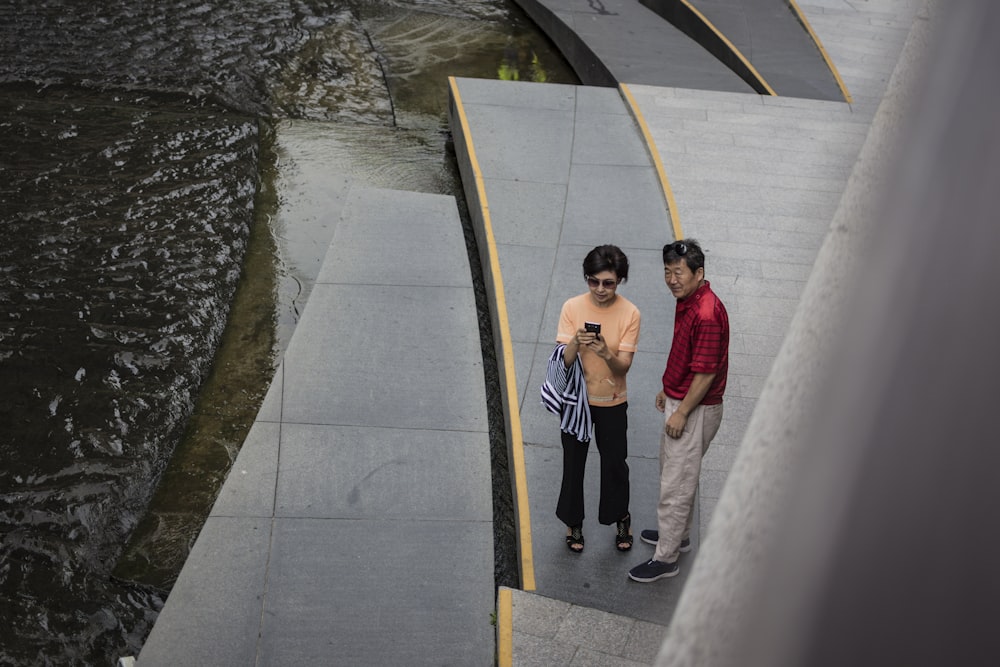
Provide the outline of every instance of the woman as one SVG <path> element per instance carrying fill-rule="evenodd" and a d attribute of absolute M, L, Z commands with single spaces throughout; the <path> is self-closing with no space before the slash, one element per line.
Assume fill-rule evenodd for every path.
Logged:
<path fill-rule="evenodd" d="M 617 293 L 619 285 L 627 280 L 629 265 L 627 257 L 616 245 L 602 245 L 589 252 L 583 262 L 583 273 L 590 290 L 563 303 L 556 341 L 565 345 L 563 360 L 568 370 L 580 358 L 586 385 L 588 402 L 601 464 L 598 521 L 604 525 L 617 524 L 615 543 L 619 551 L 630 551 L 633 542 L 629 509 L 629 469 L 627 463 L 627 404 L 626 375 L 631 365 L 639 338 L 640 314 L 635 305 Z M 589 445 L 589 433 L 586 441 L 578 440 L 575 434 L 562 431 L 563 476 L 556 514 L 568 526 L 566 541 L 571 552 L 580 553 L 585 545 L 581 527 L 584 517 L 584 474 Z"/>

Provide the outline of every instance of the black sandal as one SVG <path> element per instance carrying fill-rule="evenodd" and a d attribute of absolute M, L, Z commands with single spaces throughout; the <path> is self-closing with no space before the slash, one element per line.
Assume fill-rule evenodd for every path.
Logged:
<path fill-rule="evenodd" d="M 574 527 L 570 527 L 571 532 L 566 538 L 567 547 L 574 553 L 580 553 L 583 551 L 584 543 L 584 538 L 582 532 L 582 524 Z"/>
<path fill-rule="evenodd" d="M 617 522 L 616 547 L 619 551 L 625 552 L 631 550 L 633 543 L 633 536 L 630 532 L 631 519 L 629 513 L 625 517 Z"/>

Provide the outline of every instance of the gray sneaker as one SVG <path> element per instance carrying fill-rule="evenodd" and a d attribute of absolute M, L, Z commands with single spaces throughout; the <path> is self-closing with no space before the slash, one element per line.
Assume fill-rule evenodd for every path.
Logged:
<path fill-rule="evenodd" d="M 675 576 L 680 572 L 677 563 L 668 563 L 650 559 L 652 560 L 637 566 L 630 570 L 628 574 L 629 578 L 637 582 L 646 583 L 655 581 L 662 578 L 671 577 Z"/>
<path fill-rule="evenodd" d="M 640 539 L 644 542 L 656 546 L 658 542 L 658 531 L 647 529 L 640 532 Z M 681 542 L 679 548 L 679 552 L 690 552 L 692 548 L 691 543 L 689 538 L 684 538 Z"/>

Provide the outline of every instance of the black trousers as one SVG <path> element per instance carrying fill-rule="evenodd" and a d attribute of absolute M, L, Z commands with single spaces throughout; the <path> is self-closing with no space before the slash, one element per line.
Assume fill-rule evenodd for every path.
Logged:
<path fill-rule="evenodd" d="M 600 496 L 598 512 L 598 519 L 601 524 L 609 525 L 623 518 L 629 512 L 629 468 L 627 462 L 627 402 L 617 406 L 609 407 L 590 406 L 597 448 L 600 455 Z M 556 511 L 556 516 L 568 526 L 574 526 L 582 523 L 585 515 L 584 504 L 584 476 L 589 444 L 579 441 L 572 435 L 563 432 L 561 436 L 563 451 L 563 471 L 561 488 Z"/>

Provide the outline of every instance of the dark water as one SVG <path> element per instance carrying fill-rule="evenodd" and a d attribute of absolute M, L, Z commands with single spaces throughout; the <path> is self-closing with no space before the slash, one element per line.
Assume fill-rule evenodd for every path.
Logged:
<path fill-rule="evenodd" d="M 569 80 L 564 65 L 508 3 L 497 0 L 324 2 L 299 0 L 122 2 L 53 0 L 0 0 L 0 458 L 0 664 L 113 664 L 118 656 L 137 654 L 166 596 L 163 589 L 112 576 L 156 489 L 183 505 L 198 495 L 209 503 L 226 464 L 231 463 L 245 416 L 227 409 L 226 401 L 252 405 L 258 396 L 238 396 L 211 372 L 250 347 L 234 330 L 247 321 L 233 295 L 255 281 L 259 293 L 250 299 L 255 327 L 279 327 L 286 296 L 264 274 L 277 272 L 277 283 L 302 282 L 279 241 L 296 231 L 273 229 L 271 245 L 254 242 L 279 215 L 274 173 L 282 173 L 273 127 L 336 127 L 353 138 L 355 160 L 388 175 L 389 186 L 447 191 L 456 185 L 441 173 L 447 74 Z M 181 469 L 164 474 L 177 447 L 198 424 L 216 440 L 214 472 L 198 464 L 201 449 Z M 168 539 L 180 563 L 197 528 L 186 526 Z M 391 157 L 393 137 L 418 148 L 402 171 Z M 258 393 L 265 387 L 272 358 L 257 349 Z M 206 395 L 227 397 L 205 412 L 195 408 Z"/>
<path fill-rule="evenodd" d="M 4 662 L 62 664 L 79 657 L 74 646 L 88 646 L 87 661 L 113 654 L 114 643 L 135 641 L 160 606 L 160 596 L 109 582 L 110 566 L 142 511 L 182 429 L 224 326 L 246 244 L 256 183 L 257 125 L 253 118 L 171 99 L 155 101 L 129 93 L 113 99 L 77 89 L 49 89 L 42 93 L 7 88 L 0 99 L 1 181 L 4 185 L 0 230 L 0 375 L 0 458 L 0 526 L 2 542 L 0 627 L 6 640 L 17 638 L 18 653 L 2 655 Z"/>

